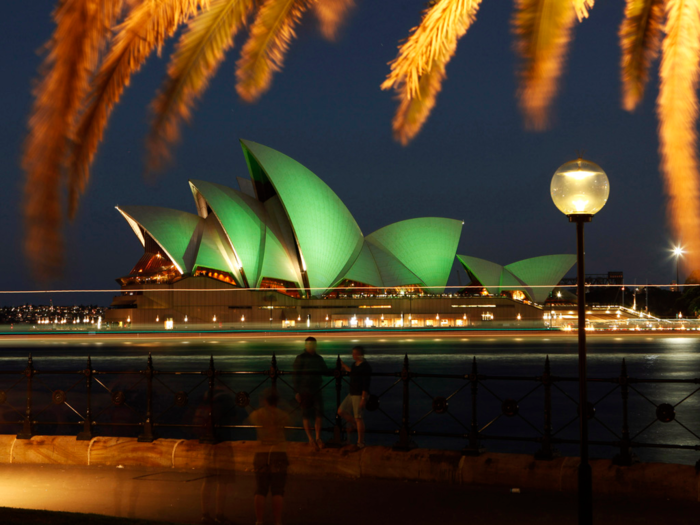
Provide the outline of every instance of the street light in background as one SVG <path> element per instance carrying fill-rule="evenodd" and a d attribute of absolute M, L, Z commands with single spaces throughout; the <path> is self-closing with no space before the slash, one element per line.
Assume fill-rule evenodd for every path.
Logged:
<path fill-rule="evenodd" d="M 554 203 L 561 212 L 568 216 L 570 222 L 575 222 L 577 229 L 577 280 L 578 302 L 578 328 L 579 358 L 578 362 L 579 398 L 580 462 L 578 473 L 578 512 L 580 525 L 590 525 L 592 521 L 592 473 L 588 458 L 588 416 L 586 344 L 584 242 L 584 224 L 591 221 L 594 214 L 601 210 L 606 203 L 609 195 L 609 183 L 606 173 L 596 164 L 580 158 L 560 166 L 552 178 L 550 190 Z"/>
<path fill-rule="evenodd" d="M 682 246 L 679 245 L 673 248 L 672 252 L 676 259 L 676 269 L 677 277 L 676 281 L 677 287 L 677 291 L 682 291 L 680 290 L 679 269 L 679 261 L 682 255 L 686 253 Z"/>

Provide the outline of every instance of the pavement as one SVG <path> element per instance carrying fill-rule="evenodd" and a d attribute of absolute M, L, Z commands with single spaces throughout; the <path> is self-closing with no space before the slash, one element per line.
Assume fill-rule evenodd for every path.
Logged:
<path fill-rule="evenodd" d="M 254 478 L 250 473 L 134 467 L 121 468 L 96 466 L 28 465 L 2 464 L 0 468 L 0 507 L 8 507 L 88 513 L 182 523 L 201 523 L 203 504 L 211 514 L 221 513 L 234 525 L 255 523 L 253 508 Z M 575 494 L 532 492 L 511 493 L 511 489 L 426 483 L 289 476 L 286 489 L 284 519 L 286 525 L 306 525 L 443 524 L 447 525 L 482 524 L 551 524 L 564 525 L 577 523 Z M 596 495 L 594 502 L 594 520 L 596 524 L 635 525 L 672 523 L 676 525 L 697 524 L 700 513 L 700 503 L 658 500 L 647 497 L 631 498 Z M 268 509 L 267 523 L 273 523 Z M 220 507 L 216 509 L 218 493 Z"/>

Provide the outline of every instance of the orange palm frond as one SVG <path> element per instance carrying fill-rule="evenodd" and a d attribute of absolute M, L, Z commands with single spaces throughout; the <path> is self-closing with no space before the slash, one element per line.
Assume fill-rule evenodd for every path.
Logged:
<path fill-rule="evenodd" d="M 132 74 L 139 70 L 149 55 L 155 50 L 160 51 L 167 38 L 173 34 L 179 25 L 195 14 L 199 8 L 206 8 L 210 0 L 144 0 L 140 3 L 135 4 L 125 21 L 119 26 L 108 53 L 92 83 L 90 97 L 81 116 L 76 135 L 76 141 L 70 161 L 69 213 L 74 213 L 80 193 L 83 191 L 89 176 L 90 166 L 103 136 L 108 120 L 115 105 L 119 100 L 125 88 L 129 85 Z"/>
<path fill-rule="evenodd" d="M 594 7 L 594 0 L 573 0 L 574 6 L 579 22 L 581 22 L 584 18 L 588 18 L 589 14 L 589 10 Z"/>
<path fill-rule="evenodd" d="M 622 51 L 621 66 L 622 72 L 623 106 L 628 111 L 634 110 L 643 98 L 645 87 L 648 80 L 648 71 L 652 61 L 657 57 L 660 46 L 664 19 L 665 15 L 664 8 L 665 0 L 626 0 L 625 18 L 621 24 L 619 31 L 620 44 Z"/>
<path fill-rule="evenodd" d="M 214 0 L 209 9 L 202 12 L 189 22 L 187 30 L 181 37 L 168 68 L 169 77 L 152 105 L 154 115 L 151 132 L 148 141 L 149 169 L 159 169 L 169 157 L 169 145 L 175 143 L 179 138 L 179 125 L 181 120 L 189 121 L 194 103 L 207 87 L 210 78 L 215 74 L 227 51 L 232 47 L 234 38 L 240 28 L 244 26 L 255 0 Z"/>
<path fill-rule="evenodd" d="M 446 65 L 455 53 L 458 41 L 467 31 L 475 19 L 481 0 L 441 0 L 425 11 L 420 25 L 412 29 L 409 38 L 400 46 L 398 56 L 390 64 L 392 70 L 380 87 L 385 90 L 392 88 L 401 90 L 401 86 L 405 83 L 409 96 L 414 97 L 419 93 L 421 76 L 437 64 Z"/>
<path fill-rule="evenodd" d="M 435 104 L 437 96 L 441 89 L 442 82 L 445 77 L 445 66 L 441 63 L 436 63 L 431 65 L 430 69 L 423 74 L 419 80 L 419 90 L 413 97 L 407 92 L 399 95 L 400 103 L 392 122 L 393 131 L 395 139 L 405 146 L 416 136 L 427 119 Z M 407 84 L 403 84 L 405 90 L 408 91 Z"/>
<path fill-rule="evenodd" d="M 700 267 L 700 190 L 697 153 L 696 154 L 698 105 L 697 89 L 700 70 L 700 0 L 667 0 L 666 7 L 665 35 L 662 45 L 662 57 L 660 71 L 660 89 L 657 101 L 661 162 L 668 202 L 669 218 L 676 236 L 687 248 L 689 261 L 694 269 Z"/>
<path fill-rule="evenodd" d="M 543 129 L 548 126 L 550 107 L 557 91 L 558 85 L 571 36 L 571 29 L 576 17 L 576 11 L 572 2 L 560 0 L 516 0 L 516 10 L 513 21 L 513 30 L 516 37 L 516 49 L 522 60 L 520 72 L 519 102 L 525 117 L 526 128 Z"/>
<path fill-rule="evenodd" d="M 236 89 L 240 97 L 248 102 L 253 102 L 260 98 L 270 87 L 273 73 L 281 70 L 286 52 L 292 39 L 296 36 L 294 28 L 299 21 L 302 15 L 316 0 L 264 0 L 251 27 L 250 35 L 241 52 L 241 57 L 238 61 L 236 74 L 237 80 Z"/>
<path fill-rule="evenodd" d="M 320 29 L 323 36 L 330 41 L 336 41 L 339 30 L 348 13 L 355 5 L 354 0 L 318 0 L 314 5 L 314 11 L 320 23 Z"/>
<path fill-rule="evenodd" d="M 400 47 L 398 57 L 390 63 L 391 71 L 380 87 L 385 90 L 393 88 L 398 92 L 400 104 L 393 120 L 393 129 L 395 138 L 404 145 L 414 138 L 430 114 L 445 77 L 445 68 L 456 51 L 458 41 L 467 31 L 475 19 L 481 0 L 442 0 L 425 11 L 420 25 L 412 29 L 410 36 Z"/>
<path fill-rule="evenodd" d="M 25 172 L 24 205 L 25 227 L 25 251 L 35 275 L 43 279 L 55 276 L 61 267 L 62 253 L 61 225 L 62 221 L 61 204 L 63 169 L 70 142 L 74 132 L 80 104 L 88 89 L 89 78 L 96 67 L 100 52 L 112 26 L 121 9 L 121 0 L 61 0 L 53 14 L 57 26 L 47 46 L 47 54 L 40 71 L 41 80 L 34 91 L 35 99 L 29 123 L 29 131 L 24 146 L 22 165 Z"/>

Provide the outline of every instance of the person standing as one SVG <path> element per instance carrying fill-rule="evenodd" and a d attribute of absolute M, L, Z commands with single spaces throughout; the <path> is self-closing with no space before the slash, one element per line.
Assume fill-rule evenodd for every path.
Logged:
<path fill-rule="evenodd" d="M 308 337 L 305 341 L 305 351 L 296 357 L 293 366 L 293 380 L 296 400 L 301 404 L 303 424 L 310 444 L 317 449 L 323 448 L 324 444 L 321 438 L 321 427 L 324 410 L 323 399 L 321 390 L 323 381 L 322 375 L 330 373 L 322 356 L 317 353 L 317 340 L 313 337 Z M 310 426 L 312 418 L 315 423 L 315 440 L 312 434 Z"/>
<path fill-rule="evenodd" d="M 356 429 L 358 434 L 357 449 L 365 448 L 365 425 L 363 417 L 363 413 L 369 396 L 369 390 L 371 379 L 372 370 L 370 365 L 365 359 L 365 352 L 363 346 L 355 346 L 352 350 L 353 363 L 351 367 L 341 361 L 342 366 L 345 371 L 349 372 L 350 382 L 350 391 L 339 408 L 337 413 L 346 420 L 348 424 L 348 437 Z"/>
<path fill-rule="evenodd" d="M 273 517 L 275 525 L 280 525 L 282 516 L 284 491 L 286 482 L 288 463 L 285 427 L 289 426 L 290 420 L 289 415 L 278 407 L 279 395 L 275 389 L 268 389 L 263 393 L 261 407 L 250 414 L 249 421 L 257 427 L 257 436 L 261 446 L 264 450 L 255 454 L 254 459 L 254 468 L 256 480 L 256 490 L 254 498 L 254 503 L 256 518 L 256 525 L 263 525 L 265 504 L 268 493 L 272 494 Z"/>

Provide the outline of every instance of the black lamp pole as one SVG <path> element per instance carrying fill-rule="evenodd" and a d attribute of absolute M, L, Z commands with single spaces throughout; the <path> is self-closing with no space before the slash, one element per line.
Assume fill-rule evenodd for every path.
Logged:
<path fill-rule="evenodd" d="M 585 278 L 584 255 L 584 223 L 592 221 L 592 215 L 577 214 L 569 216 L 569 220 L 576 223 L 577 231 L 577 273 L 578 311 L 578 354 L 579 407 L 580 455 L 580 464 L 578 470 L 578 505 L 579 525 L 592 525 L 592 472 L 589 462 L 588 447 L 588 415 L 587 382 L 586 328 L 585 319 Z"/>

